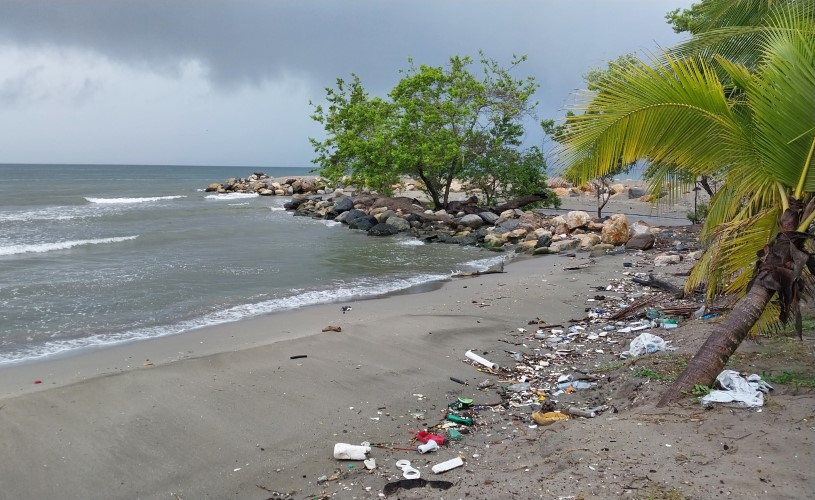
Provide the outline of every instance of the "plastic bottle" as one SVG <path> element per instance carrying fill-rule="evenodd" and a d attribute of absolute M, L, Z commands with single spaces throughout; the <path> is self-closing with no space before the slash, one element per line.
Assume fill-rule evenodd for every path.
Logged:
<path fill-rule="evenodd" d="M 528 391 L 532 385 L 528 382 L 524 382 L 522 383 L 517 383 L 506 387 L 507 391 L 514 392 L 519 392 Z"/>
<path fill-rule="evenodd" d="M 364 460 L 368 458 L 367 455 L 371 450 L 371 446 L 365 446 L 353 445 L 345 443 L 336 443 L 334 447 L 334 458 L 344 460 Z"/>
<path fill-rule="evenodd" d="M 474 425 L 473 418 L 457 416 L 459 415 L 448 414 L 446 417 L 447 420 L 453 422 L 458 423 L 469 426 Z"/>
<path fill-rule="evenodd" d="M 450 460 L 434 465 L 431 469 L 434 473 L 438 474 L 461 466 L 465 463 L 460 456 Z"/>
<path fill-rule="evenodd" d="M 480 356 L 474 353 L 469 349 L 465 354 L 466 357 L 477 363 L 494 370 L 498 370 L 499 366 L 495 363 L 491 362 Z"/>

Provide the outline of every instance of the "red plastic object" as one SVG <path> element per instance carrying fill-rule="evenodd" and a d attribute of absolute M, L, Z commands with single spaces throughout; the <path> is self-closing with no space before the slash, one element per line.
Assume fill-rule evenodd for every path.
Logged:
<path fill-rule="evenodd" d="M 443 445 L 445 441 L 445 437 L 438 435 L 433 434 L 426 431 L 421 431 L 416 434 L 416 439 L 421 442 L 426 443 L 431 440 L 435 441 L 439 445 Z"/>
<path fill-rule="evenodd" d="M 34 384 L 41 384 L 42 382 L 42 380 L 36 380 L 35 379 Z"/>

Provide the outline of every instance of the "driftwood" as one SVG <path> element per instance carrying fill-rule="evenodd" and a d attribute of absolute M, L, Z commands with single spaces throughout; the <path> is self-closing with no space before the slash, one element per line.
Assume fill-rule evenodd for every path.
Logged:
<path fill-rule="evenodd" d="M 504 268 L 504 264 L 502 260 L 498 266 L 482 271 L 474 271 L 458 273 L 451 276 L 453 278 L 466 278 L 484 275 L 493 274 L 498 274 L 505 273 Z"/>
<path fill-rule="evenodd" d="M 633 282 L 638 284 L 662 290 L 670 293 L 675 298 L 682 298 L 684 295 L 684 291 L 672 284 L 666 281 L 655 278 L 653 274 L 649 274 L 649 279 L 632 278 Z"/>
<path fill-rule="evenodd" d="M 638 311 L 654 302 L 661 297 L 657 294 L 649 296 L 642 297 L 631 304 L 627 307 L 609 316 L 609 320 L 615 321 L 623 319 L 634 314 Z"/>

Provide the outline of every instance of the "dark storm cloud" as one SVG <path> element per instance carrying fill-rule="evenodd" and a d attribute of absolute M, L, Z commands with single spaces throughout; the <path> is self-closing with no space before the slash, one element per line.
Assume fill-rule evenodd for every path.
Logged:
<path fill-rule="evenodd" d="M 378 1 L 278 0 L 272 1 L 150 0 L 5 0 L 0 3 L 0 42 L 27 47 L 68 47 L 91 51 L 125 64 L 172 76 L 187 59 L 201 61 L 213 83 L 224 88 L 272 80 L 287 74 L 312 80 L 318 87 L 331 85 L 336 77 L 356 72 L 374 92 L 383 92 L 393 84 L 411 56 L 419 63 L 442 64 L 452 54 L 476 55 L 479 48 L 500 61 L 508 61 L 512 53 L 531 56 L 523 71 L 538 77 L 548 101 L 563 100 L 573 88 L 563 88 L 561 75 L 569 75 L 572 81 L 589 68 L 628 51 L 653 48 L 655 37 L 671 33 L 661 16 L 673 6 L 689 2 L 648 0 L 616 2 L 605 0 L 539 1 Z"/>

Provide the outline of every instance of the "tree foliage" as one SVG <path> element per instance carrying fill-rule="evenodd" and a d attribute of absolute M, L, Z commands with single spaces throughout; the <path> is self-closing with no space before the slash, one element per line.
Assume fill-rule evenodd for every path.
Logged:
<path fill-rule="evenodd" d="M 326 88 L 326 105 L 315 105 L 312 117 L 323 126 L 327 137 L 323 140 L 310 139 L 316 154 L 314 161 L 320 174 L 334 180 L 350 174 L 352 182 L 387 193 L 402 175 L 416 179 L 437 209 L 447 205 L 453 180 L 460 180 L 481 188 L 488 202 L 501 198 L 545 191 L 545 161 L 537 148 L 523 149 L 524 120 L 532 114 L 536 104 L 530 100 L 537 87 L 534 78 L 516 79 L 510 71 L 524 61 L 526 57 L 514 58 L 508 70 L 482 55 L 480 75 L 474 75 L 472 58 L 455 56 L 443 67 L 411 64 L 385 99 L 369 96 L 355 74 L 350 84 L 338 78 L 336 89 Z"/>

